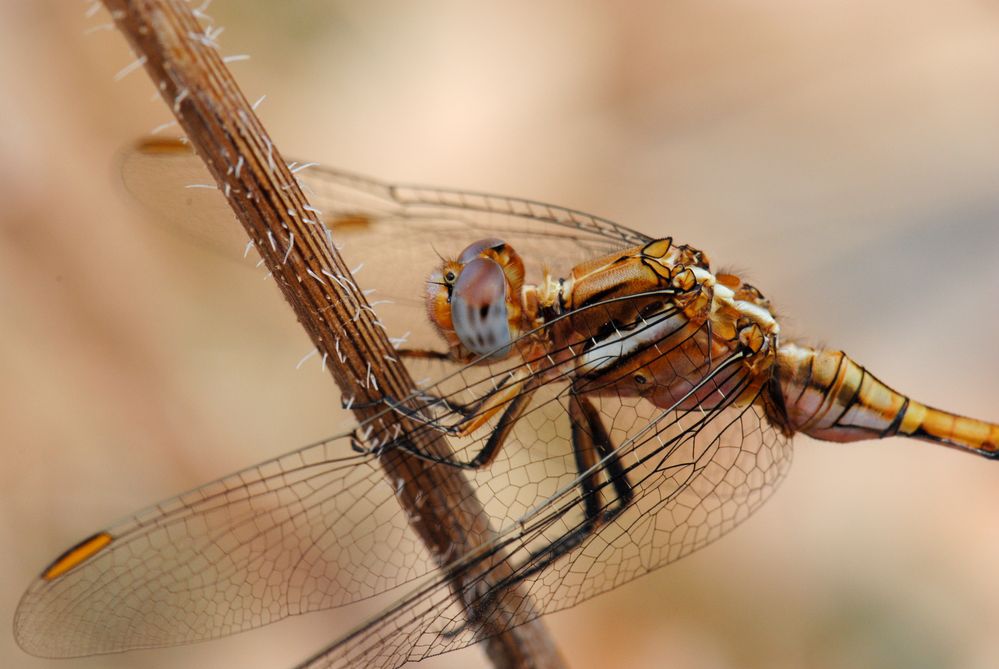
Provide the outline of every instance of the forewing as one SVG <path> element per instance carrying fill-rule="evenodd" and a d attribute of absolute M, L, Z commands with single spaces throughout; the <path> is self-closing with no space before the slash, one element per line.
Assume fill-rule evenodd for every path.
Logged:
<path fill-rule="evenodd" d="M 516 198 L 417 186 L 392 185 L 370 178 L 309 163 L 290 164 L 314 208 L 310 222 L 327 229 L 330 242 L 335 244 L 396 347 L 444 350 L 443 342 L 428 322 L 424 305 L 429 274 L 440 266 L 441 257 L 456 257 L 468 244 L 486 238 L 501 238 L 513 247 L 525 261 L 527 283 L 539 282 L 545 269 L 557 277 L 566 276 L 576 264 L 613 251 L 649 241 L 649 237 L 607 220 L 563 207 Z M 247 255 L 242 263 L 251 268 L 258 262 L 226 200 L 226 194 L 217 190 L 201 160 L 179 141 L 149 139 L 124 152 L 121 159 L 123 183 L 130 194 L 148 210 L 153 221 L 234 259 Z M 416 380 L 435 378 L 458 368 L 446 361 L 433 364 L 418 364 L 411 374 Z M 260 241 L 285 250 L 293 243 L 288 236 Z M 310 279 L 325 282 L 343 281 L 339 277 L 325 276 Z M 230 190 L 227 197 L 234 198 L 247 195 Z"/>
<path fill-rule="evenodd" d="M 455 256 L 469 243 L 485 238 L 502 238 L 522 255 L 528 270 L 528 281 L 536 280 L 545 267 L 558 274 L 589 258 L 650 241 L 648 236 L 602 218 L 551 204 L 483 193 L 393 184 L 312 163 L 290 163 L 314 210 L 309 221 L 330 228 L 332 237 L 345 255 L 365 263 L 357 282 L 394 297 L 422 299 L 424 280 L 442 256 Z M 225 199 L 247 196 L 232 189 L 220 193 L 199 158 L 177 140 L 148 139 L 125 151 L 120 159 L 124 187 L 159 224 L 232 257 L 242 256 L 248 240 Z M 283 246 L 287 240 L 274 238 L 274 243 Z"/>

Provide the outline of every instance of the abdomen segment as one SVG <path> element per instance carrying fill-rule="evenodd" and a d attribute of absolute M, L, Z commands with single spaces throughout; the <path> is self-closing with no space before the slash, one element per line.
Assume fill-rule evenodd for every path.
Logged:
<path fill-rule="evenodd" d="M 933 408 L 913 400 L 889 387 L 841 351 L 818 350 L 792 344 L 783 344 L 778 351 L 778 378 L 786 409 L 789 428 L 821 440 L 845 442 L 901 435 L 974 452 L 992 458 L 999 458 L 999 425 L 962 416 Z"/>

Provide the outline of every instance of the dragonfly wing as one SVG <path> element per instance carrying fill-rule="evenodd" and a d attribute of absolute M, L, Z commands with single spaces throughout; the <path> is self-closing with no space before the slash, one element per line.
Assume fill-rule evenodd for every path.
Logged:
<path fill-rule="evenodd" d="M 341 660 L 362 657 L 372 666 L 386 667 L 474 642 L 488 632 L 463 623 L 465 613 L 454 601 L 451 582 L 432 569 L 434 562 L 412 534 L 376 459 L 348 455 L 349 437 L 342 436 L 281 457 L 165 502 L 89 538 L 50 566 L 24 596 L 15 623 L 18 640 L 29 651 L 45 655 L 77 655 L 190 642 L 245 630 L 296 613 L 341 605 L 419 579 L 413 595 L 316 658 L 317 666 L 337 666 Z M 523 565 L 523 586 L 538 598 L 537 605 L 516 607 L 508 625 L 579 602 L 688 553 L 730 529 L 760 503 L 787 466 L 788 445 L 753 405 L 700 407 L 703 411 L 663 411 L 640 399 L 597 393 L 594 399 L 619 450 L 637 497 L 624 513 L 547 568 L 527 574 L 532 552 L 585 522 L 569 436 L 573 427 L 566 416 L 572 373 L 540 359 L 527 362 L 528 373 L 540 380 L 532 403 L 511 431 L 506 448 L 488 469 L 468 473 L 513 565 Z M 558 276 L 582 260 L 649 239 L 643 235 L 576 211 L 521 200 L 442 190 L 395 186 L 340 172 L 311 168 L 298 172 L 317 210 L 315 224 L 326 226 L 397 345 L 412 348 L 441 348 L 423 309 L 424 283 L 439 253 L 453 255 L 475 240 L 499 235 L 518 250 L 530 272 L 548 268 Z M 221 192 L 182 186 L 209 182 L 196 157 L 166 142 L 158 151 L 137 151 L 124 157 L 126 185 L 138 198 L 184 226 L 205 217 L 235 229 Z M 434 430 L 462 417 L 457 405 L 481 399 L 523 370 L 517 362 L 461 366 L 448 360 L 406 361 L 415 378 L 438 379 L 418 385 L 429 400 L 445 396 L 425 429 Z M 458 457 L 473 455 L 488 439 L 488 430 L 450 439 Z M 638 336 L 654 318 L 647 313 L 631 324 L 619 323 L 622 337 Z M 578 351 L 603 334 L 581 331 Z M 274 238 L 257 242 L 291 247 L 294 240 Z M 473 580 L 461 598 L 469 602 L 480 583 Z M 453 555 L 452 570 L 469 558 Z"/>
<path fill-rule="evenodd" d="M 468 623 L 467 613 L 456 601 L 475 601 L 482 593 L 484 576 L 467 581 L 455 597 L 452 580 L 432 574 L 395 605 L 301 665 L 310 669 L 361 666 L 386 669 L 469 645 L 544 614 L 566 608 L 639 577 L 711 543 L 743 521 L 767 499 L 789 468 L 791 456 L 790 440 L 770 425 L 759 402 L 736 406 L 727 401 L 686 411 L 662 411 L 642 401 L 632 403 L 622 398 L 602 398 L 599 407 L 611 434 L 626 435 L 617 450 L 636 497 L 621 515 L 586 538 L 581 545 L 538 572 L 527 575 L 519 585 L 530 597 L 518 600 L 513 592 L 494 598 L 482 615 L 490 621 L 491 628 Z M 584 518 L 582 497 L 571 486 L 562 488 L 497 534 L 497 546 L 503 546 L 509 561 L 526 574 L 539 547 L 576 529 Z M 614 505 L 612 495 L 604 494 L 603 509 Z M 461 570 L 460 560 L 445 570 Z M 607 492 L 612 487 L 609 481 L 600 486 Z"/>
<path fill-rule="evenodd" d="M 349 453 L 370 422 L 352 433 L 325 440 L 241 471 L 149 507 L 85 539 L 46 567 L 21 598 L 13 625 L 18 643 L 29 653 L 50 657 L 70 657 L 181 644 L 215 638 L 265 625 L 291 615 L 340 606 L 382 593 L 435 571 L 436 562 L 409 527 L 394 486 L 374 456 Z M 544 493 L 573 480 L 565 441 L 548 426 L 564 420 L 553 397 L 554 387 L 541 390 L 542 401 L 514 429 L 514 438 L 523 448 L 500 457 L 493 467 L 469 473 L 494 523 L 505 523 L 512 513 L 522 513 Z M 477 450 L 488 437 L 487 433 L 451 441 L 459 458 Z M 445 376 L 433 389 L 463 386 L 466 373 Z M 507 373 L 503 369 L 490 378 L 486 367 L 484 380 L 466 389 L 472 392 Z M 435 427 L 424 426 L 412 434 L 414 444 Z M 369 445 L 379 439 L 375 432 L 366 438 Z M 418 476 L 406 485 L 421 486 Z"/>
<path fill-rule="evenodd" d="M 373 455 L 350 454 L 354 438 L 369 446 L 383 442 L 377 417 L 354 432 L 325 440 L 244 470 L 149 507 L 93 535 L 59 557 L 31 585 L 19 604 L 14 623 L 16 640 L 27 651 L 40 656 L 66 657 L 181 644 L 219 637 L 264 625 L 294 614 L 332 608 L 382 593 L 432 572 L 437 563 L 413 534 L 395 496 L 398 492 Z M 537 403 L 514 428 L 511 446 L 490 468 L 468 473 L 496 527 L 573 478 L 560 399 L 566 384 L 554 382 L 539 390 Z M 414 361 L 441 377 L 424 391 L 473 401 L 517 369 L 511 363 L 463 367 L 441 374 L 439 360 Z M 457 456 L 466 459 L 484 444 L 489 432 L 450 439 Z M 428 425 L 415 429 L 410 441 L 417 444 L 437 427 Z M 418 477 L 407 484 L 421 486 Z"/>
<path fill-rule="evenodd" d="M 387 183 L 371 178 L 310 163 L 290 164 L 314 208 L 314 219 L 329 227 L 336 242 L 346 246 L 355 241 L 364 244 L 371 263 L 394 269 L 402 259 L 391 252 L 398 247 L 422 267 L 436 256 L 434 248 L 443 254 L 456 254 L 469 243 L 483 238 L 500 237 L 517 249 L 529 267 L 567 270 L 582 261 L 621 248 L 649 242 L 648 236 L 608 220 L 576 210 L 535 201 L 483 193 Z M 157 222 L 231 256 L 242 255 L 247 239 L 240 226 L 235 224 L 225 196 L 217 190 L 206 168 L 187 146 L 176 140 L 146 139 L 121 155 L 122 183 L 133 198 L 145 206 Z M 400 239 L 417 242 L 415 246 L 390 245 L 384 258 L 373 258 L 384 242 Z"/>
<path fill-rule="evenodd" d="M 310 446 L 218 480 L 144 510 L 90 537 L 49 566 L 22 597 L 15 619 L 15 635 L 25 651 L 44 656 L 75 656 L 184 643 L 222 636 L 273 622 L 292 614 L 338 606 L 382 592 L 431 570 L 430 558 L 410 530 L 381 467 L 371 457 L 350 454 L 349 434 Z"/>
<path fill-rule="evenodd" d="M 217 637 L 266 624 L 292 614 L 338 606 L 389 590 L 431 571 L 434 563 L 412 534 L 378 463 L 368 456 L 350 456 L 349 436 L 340 436 L 255 466 L 151 507 L 86 539 L 50 565 L 23 596 L 15 620 L 16 637 L 25 650 L 44 656 L 73 656 L 176 644 Z M 299 173 L 320 215 L 349 262 L 369 267 L 361 280 L 386 327 L 402 346 L 432 348 L 440 344 L 425 319 L 421 284 L 434 265 L 437 251 L 456 254 L 467 244 L 486 236 L 505 235 L 533 267 L 570 267 L 582 258 L 643 239 L 642 235 L 579 212 L 521 200 L 432 189 L 395 187 L 347 173 L 315 169 Z M 149 143 L 122 157 L 125 186 L 166 222 L 221 248 L 230 229 L 236 231 L 224 196 L 212 187 L 206 169 L 188 149 L 174 142 Z M 472 397 L 507 371 L 488 366 L 468 367 L 433 359 L 410 362 L 414 376 L 443 377 L 434 390 L 462 389 Z M 551 403 L 543 403 L 515 432 L 525 446 L 539 441 L 525 430 L 550 420 Z M 535 500 L 530 492 L 518 494 L 519 503 L 507 506 L 501 487 L 492 485 L 489 500 L 495 509 L 522 510 Z M 546 489 L 572 476 L 561 463 Z M 474 450 L 485 437 L 465 439 L 458 449 Z M 491 475 L 477 471 L 477 480 L 487 484 Z M 264 241 L 287 245 L 288 238 Z"/>
<path fill-rule="evenodd" d="M 484 238 L 502 238 L 522 256 L 527 270 L 526 282 L 539 282 L 545 269 L 564 277 L 577 263 L 650 240 L 647 236 L 604 219 L 561 207 L 520 199 L 450 190 L 388 184 L 351 173 L 301 163 L 293 168 L 315 209 L 313 221 L 328 228 L 330 237 L 397 347 L 443 350 L 443 342 L 427 321 L 425 303 L 428 277 L 444 257 L 456 257 L 467 245 Z M 121 167 L 124 188 L 164 227 L 234 259 L 242 256 L 247 246 L 247 235 L 235 220 L 224 195 L 216 189 L 206 168 L 188 147 L 175 140 L 147 140 L 122 154 Z M 445 360 L 413 370 L 412 378 L 434 377 L 458 368 Z M 286 237 L 259 241 L 283 250 L 294 244 Z M 313 280 L 332 283 L 343 279 L 324 275 Z M 255 251 L 248 250 L 247 266 L 254 266 Z"/>

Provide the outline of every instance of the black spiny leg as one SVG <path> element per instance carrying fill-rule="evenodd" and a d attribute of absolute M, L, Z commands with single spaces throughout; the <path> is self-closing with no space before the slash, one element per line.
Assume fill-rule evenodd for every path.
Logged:
<path fill-rule="evenodd" d="M 516 584 L 541 570 L 579 545 L 600 526 L 609 522 L 619 515 L 633 499 L 634 493 L 618 456 L 597 410 L 588 399 L 574 392 L 569 395 L 569 413 L 572 424 L 572 443 L 577 468 L 580 474 L 579 485 L 584 507 L 584 520 L 576 527 L 544 548 L 534 551 L 521 568 L 510 577 L 511 581 L 503 587 Z M 601 469 L 614 490 L 617 503 L 611 508 L 611 504 L 601 505 L 601 486 L 597 479 Z M 602 465 L 590 471 L 595 465 L 602 461 Z"/>
<path fill-rule="evenodd" d="M 596 408 L 583 396 L 571 392 L 569 396 L 569 414 L 571 421 L 571 436 L 574 455 L 579 477 L 580 494 L 584 507 L 584 519 L 580 524 L 546 546 L 533 552 L 512 574 L 494 585 L 477 603 L 471 615 L 470 623 L 479 619 L 496 604 L 503 592 L 542 570 L 577 547 L 600 526 L 614 520 L 634 498 L 634 491 Z M 614 491 L 617 503 L 611 508 L 602 508 L 601 489 L 598 479 L 601 468 Z M 602 461 L 601 467 L 593 467 Z"/>
<path fill-rule="evenodd" d="M 492 462 L 509 435 L 512 429 L 523 413 L 524 409 L 529 405 L 536 388 L 528 387 L 521 392 L 512 400 L 504 411 L 496 426 L 492 431 L 485 445 L 475 457 L 467 463 L 458 463 L 458 466 L 465 468 L 480 468 L 488 465 Z"/>
<path fill-rule="evenodd" d="M 623 511 L 630 503 L 635 495 L 633 489 L 627 478 L 626 473 L 609 435 L 597 410 L 589 400 L 581 396 L 573 395 L 580 411 L 585 415 L 591 438 L 601 459 L 606 458 L 603 465 L 607 476 L 617 497 L 618 504 L 613 509 L 606 509 L 602 511 L 601 522 L 605 523 L 611 521 Z"/>

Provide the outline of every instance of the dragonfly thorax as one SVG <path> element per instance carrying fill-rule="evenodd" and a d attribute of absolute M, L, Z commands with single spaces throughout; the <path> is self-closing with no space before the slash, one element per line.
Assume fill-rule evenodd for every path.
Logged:
<path fill-rule="evenodd" d="M 733 274 L 712 272 L 706 255 L 687 245 L 674 245 L 668 237 L 576 265 L 565 282 L 564 300 L 567 308 L 570 333 L 558 338 L 582 343 L 573 372 L 577 389 L 597 395 L 641 397 L 662 408 L 679 407 L 684 410 L 736 395 L 734 402 L 751 401 L 769 374 L 780 329 L 768 303 L 758 291 Z M 740 375 L 731 375 L 730 381 L 704 382 L 724 361 L 738 357 L 751 382 L 743 382 Z"/>

